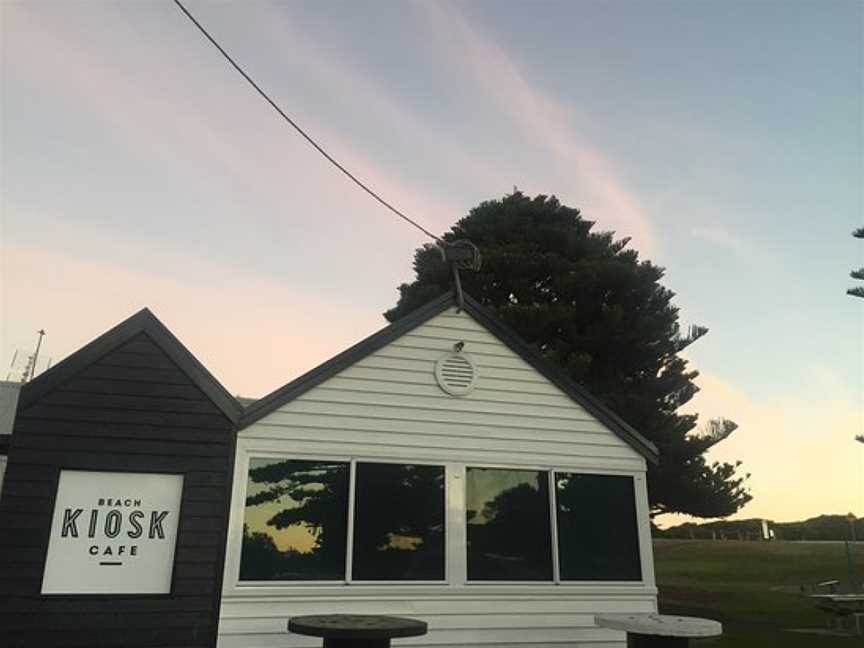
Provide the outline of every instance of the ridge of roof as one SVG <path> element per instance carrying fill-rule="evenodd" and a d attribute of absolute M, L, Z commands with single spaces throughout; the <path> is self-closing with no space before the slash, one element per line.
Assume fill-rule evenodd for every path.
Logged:
<path fill-rule="evenodd" d="M 426 322 L 456 304 L 453 294 L 449 291 L 400 319 L 364 339 L 292 381 L 277 389 L 246 407 L 238 427 L 239 432 L 343 370 Z M 616 434 L 642 456 L 656 464 L 659 460 L 659 452 L 656 446 L 613 412 L 603 403 L 528 345 L 521 337 L 469 295 L 465 294 L 463 305 L 465 311 L 510 349 Z"/>
<path fill-rule="evenodd" d="M 127 342 L 140 333 L 144 333 L 169 357 L 233 424 L 237 424 L 244 410 L 236 400 L 206 368 L 149 309 L 145 307 L 85 345 L 52 367 L 23 385 L 20 392 L 18 406 L 19 410 L 30 406 L 43 396 L 82 371 L 88 366 Z"/>
<path fill-rule="evenodd" d="M 451 294 L 445 293 L 402 318 L 376 332 L 304 374 L 249 405 L 246 409 L 238 430 L 241 430 L 344 369 L 381 348 L 387 344 L 439 314 L 455 303 Z"/>
<path fill-rule="evenodd" d="M 478 302 L 466 294 L 465 299 L 465 310 L 509 348 L 596 418 L 608 427 L 644 457 L 656 464 L 659 460 L 659 450 L 653 443 L 637 431 L 583 386 L 575 381 L 559 367 L 543 357 L 506 324 L 487 310 Z"/>

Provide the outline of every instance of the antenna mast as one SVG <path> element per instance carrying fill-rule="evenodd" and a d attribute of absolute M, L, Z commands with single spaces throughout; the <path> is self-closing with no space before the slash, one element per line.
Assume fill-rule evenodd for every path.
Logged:
<path fill-rule="evenodd" d="M 464 300 L 459 270 L 470 270 L 476 272 L 480 270 L 482 263 L 481 255 L 477 246 L 467 239 L 460 239 L 450 243 L 446 243 L 442 246 L 437 246 L 441 252 L 443 260 L 450 264 L 457 306 L 457 313 L 464 309 Z"/>
<path fill-rule="evenodd" d="M 37 332 L 39 336 L 37 342 L 36 348 L 32 356 L 28 359 L 28 363 L 24 371 L 22 378 L 22 382 L 27 382 L 32 379 L 35 375 L 38 358 L 43 338 L 46 334 L 45 329 L 41 329 Z"/>

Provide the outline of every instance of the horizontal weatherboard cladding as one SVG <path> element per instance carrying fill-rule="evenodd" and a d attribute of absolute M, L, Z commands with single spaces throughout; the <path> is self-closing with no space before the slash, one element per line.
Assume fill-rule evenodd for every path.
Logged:
<path fill-rule="evenodd" d="M 595 627 L 593 617 L 602 612 L 656 612 L 645 482 L 646 461 L 653 453 L 597 415 L 595 405 L 564 390 L 480 322 L 469 308 L 459 314 L 446 297 L 431 305 L 395 336 L 387 329 L 285 387 L 252 406 L 238 433 L 231 525 L 220 619 L 219 648 L 320 646 L 318 639 L 285 634 L 285 619 L 295 615 L 334 612 L 405 615 L 429 622 L 430 634 L 409 640 L 413 645 L 512 648 L 623 647 L 623 633 Z M 247 463 L 260 457 L 401 463 L 424 462 L 448 467 L 447 499 L 461 497 L 460 466 L 503 466 L 617 475 L 634 481 L 638 503 L 639 553 L 645 568 L 638 581 L 575 583 L 466 583 L 451 556 L 466 552 L 458 516 L 447 523 L 447 583 L 400 583 L 304 584 L 278 583 L 238 584 L 241 524 L 244 514 Z M 436 384 L 435 362 L 451 352 L 456 341 L 465 341 L 464 352 L 476 362 L 479 375 L 473 392 L 459 398 L 448 395 Z"/>
<path fill-rule="evenodd" d="M 451 351 L 454 340 L 466 342 L 466 352 L 476 357 L 477 363 L 489 367 L 496 372 L 521 372 L 523 380 L 530 380 L 539 373 L 542 382 L 552 385 L 628 444 L 641 455 L 653 463 L 659 461 L 657 448 L 578 384 L 574 383 L 562 370 L 544 359 L 516 334 L 469 296 L 464 296 L 464 311 L 456 312 L 453 295 L 445 294 L 369 337 L 295 380 L 249 406 L 240 421 L 240 429 L 246 428 L 350 367 L 357 365 L 374 354 L 399 368 L 406 360 L 422 370 L 425 361 L 438 362 L 443 351 Z M 463 312 L 473 324 L 465 331 Z M 460 336 L 463 332 L 474 338 L 470 344 Z M 364 416 L 360 408 L 356 415 Z"/>
<path fill-rule="evenodd" d="M 242 408 L 147 310 L 140 312 L 24 387 L 19 404 L 0 507 L 0 631 L 4 648 L 24 646 L 165 648 L 214 646 L 216 637 L 235 424 Z M 61 469 L 184 474 L 181 510 L 170 595 L 40 595 L 41 585 L 58 477 Z"/>

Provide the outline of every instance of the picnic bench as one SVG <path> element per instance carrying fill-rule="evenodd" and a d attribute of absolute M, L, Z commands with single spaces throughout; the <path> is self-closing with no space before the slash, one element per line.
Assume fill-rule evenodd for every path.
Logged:
<path fill-rule="evenodd" d="M 864 636 L 864 593 L 850 593 L 846 594 L 834 593 L 826 593 L 824 594 L 810 594 L 809 598 L 816 602 L 816 607 L 824 612 L 827 616 L 828 629 L 843 631 L 848 623 L 857 635 Z"/>
<path fill-rule="evenodd" d="M 627 633 L 627 648 L 687 648 L 690 639 L 717 636 L 722 633 L 722 625 L 717 621 L 693 617 L 679 616 L 651 613 L 641 613 L 637 614 L 604 614 L 595 616 L 595 624 L 600 627 L 624 631 Z"/>

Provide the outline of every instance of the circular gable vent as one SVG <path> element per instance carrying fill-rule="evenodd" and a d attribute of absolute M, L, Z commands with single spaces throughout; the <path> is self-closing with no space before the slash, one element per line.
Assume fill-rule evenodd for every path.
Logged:
<path fill-rule="evenodd" d="M 442 358 L 436 363 L 435 374 L 439 386 L 446 392 L 454 396 L 462 396 L 471 392 L 474 387 L 477 377 L 477 368 L 471 358 L 461 353 L 453 353 Z"/>

